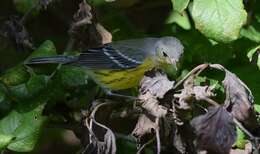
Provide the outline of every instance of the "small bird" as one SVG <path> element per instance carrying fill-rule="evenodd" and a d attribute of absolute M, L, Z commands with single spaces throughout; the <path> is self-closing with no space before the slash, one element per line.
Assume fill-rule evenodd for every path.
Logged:
<path fill-rule="evenodd" d="M 71 56 L 65 55 L 61 55 L 45 57 L 37 57 L 33 58 L 26 62 L 26 64 L 45 64 L 54 63 L 67 64 L 86 68 L 88 75 L 99 85 L 109 93 L 107 94 L 112 94 L 112 91 L 127 89 L 137 86 L 144 75 L 145 72 L 150 70 L 154 68 L 158 68 L 163 69 L 170 65 L 176 68 L 176 65 L 179 61 L 183 53 L 183 46 L 177 38 L 173 37 L 163 37 L 159 38 L 150 38 L 134 39 L 118 41 L 106 44 L 101 47 L 88 49 L 78 55 Z"/>

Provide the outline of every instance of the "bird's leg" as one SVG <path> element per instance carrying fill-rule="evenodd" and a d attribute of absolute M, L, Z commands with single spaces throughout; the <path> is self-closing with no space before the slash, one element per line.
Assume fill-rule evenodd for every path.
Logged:
<path fill-rule="evenodd" d="M 119 97 L 128 99 L 133 100 L 137 100 L 138 98 L 134 96 L 122 95 L 123 94 L 114 93 L 110 90 L 108 89 L 104 89 L 105 93 L 109 96 Z"/>

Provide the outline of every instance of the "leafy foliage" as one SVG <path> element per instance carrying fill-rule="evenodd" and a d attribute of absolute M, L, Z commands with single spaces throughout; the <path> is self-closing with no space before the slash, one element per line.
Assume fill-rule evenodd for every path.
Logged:
<path fill-rule="evenodd" d="M 243 7 L 243 5 L 242 0 L 218 0 L 214 1 L 200 0 L 195 0 L 192 5 L 191 8 L 191 12 L 196 28 L 202 32 L 202 33 L 208 37 L 220 42 L 229 42 L 237 39 L 239 35 L 239 32 L 242 26 L 246 21 L 247 14 Z"/>
<path fill-rule="evenodd" d="M 260 27 L 260 4 L 258 0 L 162 0 L 158 1 L 150 0 L 85 0 L 81 1 L 43 0 L 1 0 L 0 5 L 0 138 L 0 151 L 9 150 L 19 152 L 34 152 L 36 144 L 40 141 L 40 133 L 48 126 L 57 124 L 74 131 L 85 147 L 79 151 L 85 153 L 90 151 L 104 153 L 134 153 L 143 152 L 151 154 L 163 144 L 162 152 L 188 152 L 193 153 L 200 148 L 213 151 L 228 153 L 234 142 L 233 148 L 245 149 L 245 144 L 249 142 L 254 144 L 252 137 L 259 137 L 260 91 Z M 52 64 L 32 66 L 24 64 L 33 57 L 51 56 L 59 54 L 74 55 L 84 51 L 90 47 L 97 47 L 105 43 L 118 40 L 144 37 L 165 36 L 176 36 L 185 45 L 185 52 L 180 69 L 184 74 L 169 69 L 168 76 L 176 81 L 169 81 L 165 75 L 157 72 L 156 77 L 145 77 L 141 83 L 138 98 L 142 101 L 130 106 L 125 99 L 115 99 L 116 105 L 110 102 L 101 107 L 94 100 L 98 98 L 115 98 L 106 96 L 84 68 L 67 65 L 58 65 Z M 224 83 L 219 82 L 223 79 L 223 72 L 209 70 L 191 80 L 187 79 L 177 91 L 171 94 L 172 90 L 179 80 L 184 79 L 186 74 L 191 68 L 202 63 L 219 63 L 228 68 L 230 72 L 226 70 Z M 214 101 L 227 105 L 210 109 L 205 113 L 209 105 L 204 104 L 210 97 L 214 97 Z M 236 132 L 232 118 L 236 118 L 251 134 L 246 133 L 240 127 Z M 197 142 L 200 147 L 193 146 L 191 128 L 197 136 Z M 138 91 L 135 89 L 122 92 L 134 96 Z M 224 97 L 215 97 L 216 93 L 227 97 L 224 104 Z M 133 140 L 133 136 L 128 136 L 132 133 L 140 140 Z M 94 112 L 98 115 L 88 115 Z M 189 127 L 190 120 L 193 127 Z M 88 110 L 83 115 L 83 110 Z M 256 150 L 258 145 L 253 145 Z M 222 126 L 219 130 L 216 126 Z M 136 145 L 140 146 L 137 151 Z"/>

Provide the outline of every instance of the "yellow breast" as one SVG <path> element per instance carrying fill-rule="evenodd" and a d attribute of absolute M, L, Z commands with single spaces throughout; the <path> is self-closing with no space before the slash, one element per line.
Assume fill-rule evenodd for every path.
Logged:
<path fill-rule="evenodd" d="M 122 70 L 97 70 L 93 71 L 93 77 L 96 82 L 102 86 L 111 90 L 119 90 L 128 89 L 133 87 L 138 86 L 138 85 L 140 81 L 143 77 L 145 72 L 155 67 L 155 65 L 151 59 L 148 59 L 144 61 L 144 63 L 135 68 Z"/>

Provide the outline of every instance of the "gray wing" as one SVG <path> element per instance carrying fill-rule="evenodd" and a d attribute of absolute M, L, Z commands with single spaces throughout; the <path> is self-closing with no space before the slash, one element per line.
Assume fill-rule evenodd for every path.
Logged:
<path fill-rule="evenodd" d="M 125 69 L 134 68 L 138 66 L 143 63 L 143 62 L 146 57 L 151 55 L 151 53 L 154 53 L 154 45 L 157 39 L 153 38 L 144 38 L 146 39 L 141 39 L 127 40 L 110 43 L 103 46 L 99 48 L 92 48 L 80 54 L 77 61 L 75 63 L 78 65 L 84 66 L 89 68 L 98 69 Z"/>
<path fill-rule="evenodd" d="M 141 62 L 148 56 L 152 56 L 152 54 L 155 54 L 155 44 L 157 40 L 158 42 L 158 38 L 143 38 L 141 39 L 134 39 L 119 41 L 110 43 L 111 46 L 122 54 L 132 59 L 134 59 Z"/>

